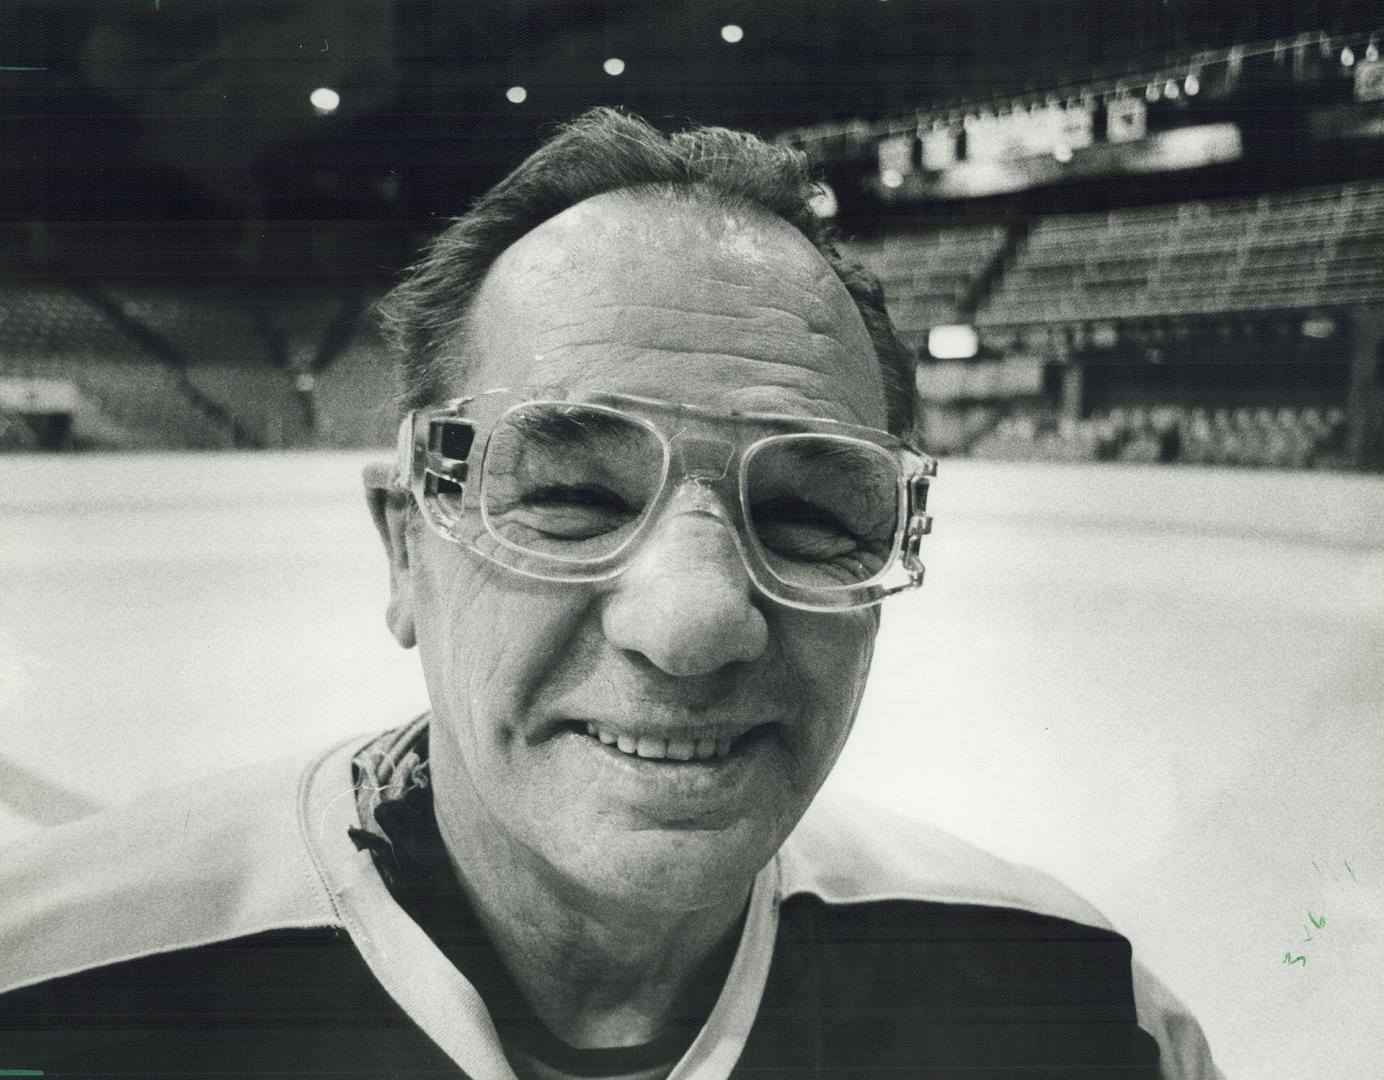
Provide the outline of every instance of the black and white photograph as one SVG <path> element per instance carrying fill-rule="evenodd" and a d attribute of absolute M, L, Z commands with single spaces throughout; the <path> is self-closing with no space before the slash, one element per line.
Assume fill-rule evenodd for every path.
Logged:
<path fill-rule="evenodd" d="M 0 0 L 0 1078 L 648 1080 L 1366 1080 L 1384 1072 L 1384 11 L 1373 3 L 1028 0 Z"/>

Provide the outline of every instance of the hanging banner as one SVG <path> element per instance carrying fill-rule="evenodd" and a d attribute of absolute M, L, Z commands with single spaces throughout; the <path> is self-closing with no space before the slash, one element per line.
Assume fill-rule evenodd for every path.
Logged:
<path fill-rule="evenodd" d="M 1243 154 L 1243 143 L 1239 127 L 1233 123 L 1216 123 L 1183 127 L 1157 133 L 1123 152 L 1117 168 L 1127 173 L 1145 173 L 1194 168 L 1238 160 Z"/>
<path fill-rule="evenodd" d="M 1094 122 L 1093 107 L 1090 103 L 1078 102 L 1070 105 L 1063 110 L 1059 130 L 1059 141 L 1072 150 L 1081 149 L 1091 145 L 1094 140 Z"/>
<path fill-rule="evenodd" d="M 922 167 L 926 170 L 934 172 L 942 172 L 957 163 L 957 131 L 948 127 L 940 127 L 921 134 L 921 147 Z"/>
<path fill-rule="evenodd" d="M 1354 67 L 1354 99 L 1359 102 L 1384 100 L 1384 60 L 1361 60 Z"/>
<path fill-rule="evenodd" d="M 1026 111 L 1017 112 L 999 115 L 982 112 L 970 118 L 966 124 L 967 142 L 967 160 L 976 163 L 989 163 L 1017 159 L 1028 155 L 1030 140 L 1033 136 L 1030 129 L 1030 116 Z"/>
<path fill-rule="evenodd" d="M 1010 157 L 1027 157 L 1051 153 L 1060 139 L 1063 120 L 1062 111 L 1057 104 L 1053 103 L 1034 109 L 1025 117 L 1021 114 L 1015 114 L 1008 126 L 1008 132 L 1012 140 Z"/>
<path fill-rule="evenodd" d="M 1068 106 L 1052 103 L 995 115 L 983 113 L 969 117 L 966 123 L 966 160 L 972 163 L 996 163 L 1052 155 L 1060 146 L 1069 151 L 1090 146 L 1093 141 L 1093 109 L 1089 103 L 1075 102 Z"/>
<path fill-rule="evenodd" d="M 878 162 L 881 175 L 891 173 L 902 176 L 913 171 L 913 159 L 912 155 L 914 138 L 910 135 L 899 135 L 882 139 L 877 145 Z"/>
<path fill-rule="evenodd" d="M 996 119 L 988 114 L 980 114 L 966 117 L 965 132 L 966 160 L 973 163 L 998 161 L 1002 154 L 1002 146 L 999 140 Z"/>
<path fill-rule="evenodd" d="M 1107 103 L 1107 141 L 1115 143 L 1136 141 L 1146 136 L 1146 109 L 1143 101 L 1134 97 L 1115 98 Z"/>

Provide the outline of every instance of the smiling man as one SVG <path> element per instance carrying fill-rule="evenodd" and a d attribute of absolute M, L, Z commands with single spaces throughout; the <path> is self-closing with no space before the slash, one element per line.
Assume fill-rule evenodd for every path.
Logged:
<path fill-rule="evenodd" d="M 402 357 L 405 405 L 395 462 L 368 471 L 369 503 L 389 558 L 389 626 L 401 646 L 418 648 L 433 708 L 403 728 L 54 831 L 8 855 L 0 895 L 0 1065 L 113 1074 L 306 1071 L 359 1075 L 463 1074 L 476 1080 L 765 1076 L 1215 1076 L 1198 1028 L 1093 910 L 1048 878 L 995 860 L 929 828 L 850 803 L 815 798 L 849 735 L 869 669 L 882 600 L 921 583 L 930 460 L 911 444 L 911 372 L 871 278 L 839 257 L 807 206 L 813 189 L 798 156 L 731 132 L 702 129 L 667 138 L 636 119 L 600 110 L 567 127 L 446 231 L 385 306 Z"/>

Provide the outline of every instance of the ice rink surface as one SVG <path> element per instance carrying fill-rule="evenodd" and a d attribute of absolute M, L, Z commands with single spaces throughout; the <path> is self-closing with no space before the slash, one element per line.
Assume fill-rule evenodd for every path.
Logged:
<path fill-rule="evenodd" d="M 1384 478 L 1118 466 L 1027 466 L 947 460 L 933 493 L 938 529 L 925 548 L 929 579 L 923 590 L 887 605 L 870 688 L 851 743 L 831 781 L 1055 874 L 1096 903 L 1134 943 L 1136 952 L 1197 1012 L 1228 1078 L 1384 1077 Z M 0 458 L 0 841 L 238 763 L 397 724 L 425 706 L 414 655 L 400 651 L 384 629 L 385 568 L 357 480 L 365 455 L 302 454 Z"/>

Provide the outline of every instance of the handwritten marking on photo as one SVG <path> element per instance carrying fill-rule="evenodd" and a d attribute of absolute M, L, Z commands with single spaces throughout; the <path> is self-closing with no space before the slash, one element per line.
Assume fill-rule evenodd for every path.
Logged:
<path fill-rule="evenodd" d="M 1324 910 L 1320 916 L 1314 915 L 1311 909 L 1306 909 L 1307 923 L 1302 925 L 1306 935 L 1299 944 L 1304 945 L 1315 940 L 1311 930 L 1324 931 L 1327 921 Z M 1311 864 L 1319 877 L 1325 879 L 1329 874 L 1340 890 L 1344 892 L 1344 885 L 1332 866 L 1330 860 L 1322 860 L 1326 865 L 1326 870 L 1314 859 Z M 1306 967 L 1308 962 L 1308 954 L 1304 951 L 1295 956 L 1289 949 L 1283 956 L 1282 965 Z M 1342 857 L 1340 861 L 1353 883 L 1358 884 L 1358 879 L 1353 868 L 1348 859 Z"/>

